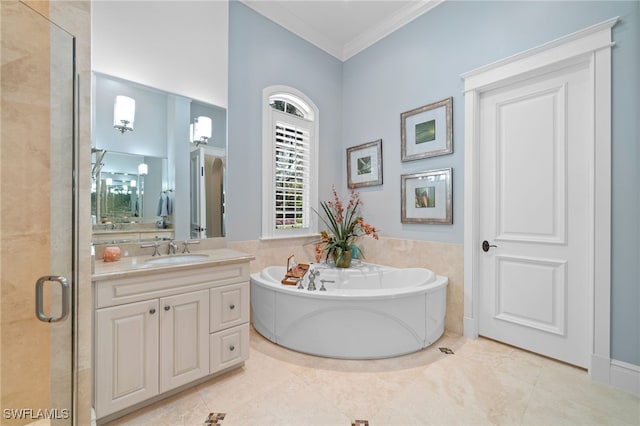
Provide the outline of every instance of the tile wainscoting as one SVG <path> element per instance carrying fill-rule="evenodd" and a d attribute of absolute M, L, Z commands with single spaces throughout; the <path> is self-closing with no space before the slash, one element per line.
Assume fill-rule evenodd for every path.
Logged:
<path fill-rule="evenodd" d="M 447 276 L 449 280 L 447 295 L 446 329 L 448 333 L 462 334 L 463 314 L 463 265 L 463 244 L 454 244 L 380 237 L 379 241 L 371 238 L 363 238 L 358 243 L 366 255 L 366 261 L 396 267 L 423 267 L 433 270 L 436 274 Z M 293 254 L 298 262 L 305 262 L 313 259 L 315 255 L 313 244 L 309 244 L 315 239 L 298 239 L 237 241 L 228 241 L 228 247 L 254 255 L 256 259 L 251 262 L 251 272 L 258 272 L 267 266 L 278 265 L 285 265 L 288 257 Z"/>

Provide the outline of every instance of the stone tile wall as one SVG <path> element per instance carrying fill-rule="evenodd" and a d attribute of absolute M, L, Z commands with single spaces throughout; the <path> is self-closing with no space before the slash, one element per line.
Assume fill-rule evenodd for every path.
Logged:
<path fill-rule="evenodd" d="M 378 241 L 368 237 L 361 239 L 358 243 L 364 252 L 366 261 L 396 267 L 423 267 L 433 270 L 436 274 L 447 276 L 449 280 L 447 295 L 446 329 L 449 333 L 462 334 L 463 328 L 463 245 L 400 239 L 381 237 Z M 285 239 L 264 241 L 259 240 L 228 242 L 229 247 L 254 255 L 257 259 L 251 262 L 251 272 L 257 272 L 267 266 L 276 265 L 286 266 L 287 257 L 293 254 L 298 262 L 307 262 L 314 259 L 314 245 L 309 243 L 315 239 Z"/>

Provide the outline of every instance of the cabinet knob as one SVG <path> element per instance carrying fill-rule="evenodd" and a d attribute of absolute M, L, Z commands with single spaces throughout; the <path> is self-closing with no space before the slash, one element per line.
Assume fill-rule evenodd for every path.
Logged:
<path fill-rule="evenodd" d="M 233 345 L 232 344 L 229 348 L 230 351 L 234 351 L 235 350 L 235 346 Z"/>
<path fill-rule="evenodd" d="M 235 304 L 232 304 L 229 306 L 230 310 L 236 309 L 235 308 Z"/>
<path fill-rule="evenodd" d="M 166 311 L 169 311 L 171 307 L 168 305 L 164 307 L 165 312 Z"/>
<path fill-rule="evenodd" d="M 156 310 L 157 309 L 153 308 L 149 310 L 149 312 L 151 315 L 155 314 Z"/>

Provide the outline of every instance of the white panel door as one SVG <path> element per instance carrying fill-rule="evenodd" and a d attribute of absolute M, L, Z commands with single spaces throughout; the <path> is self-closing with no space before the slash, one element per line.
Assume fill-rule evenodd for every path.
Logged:
<path fill-rule="evenodd" d="M 589 327 L 591 302 L 588 283 L 590 278 L 589 243 L 593 230 L 592 224 L 593 196 L 589 191 L 594 149 L 592 90 L 592 73 L 586 61 L 542 75 L 506 85 L 484 93 L 480 97 L 480 239 L 493 246 L 479 256 L 479 334 L 586 368 L 590 351 Z"/>
<path fill-rule="evenodd" d="M 160 299 L 160 391 L 163 392 L 190 382 L 204 376 L 209 373 L 209 289 L 173 296 Z"/>

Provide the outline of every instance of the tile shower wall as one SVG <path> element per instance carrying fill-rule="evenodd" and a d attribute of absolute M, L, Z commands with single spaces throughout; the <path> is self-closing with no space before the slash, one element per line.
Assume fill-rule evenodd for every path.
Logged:
<path fill-rule="evenodd" d="M 49 258 L 50 241 L 49 200 L 36 190 L 42 188 L 48 192 L 50 181 L 48 144 L 41 144 L 50 138 L 49 126 L 31 126 L 31 122 L 49 123 L 50 117 L 48 99 L 50 80 L 49 29 L 36 14 L 16 3 L 4 3 L 0 6 L 2 25 L 3 54 L 2 59 L 2 85 L 0 89 L 2 106 L 2 153 L 0 162 L 2 205 L 0 264 L 0 277 L 2 284 L 2 360 L 1 369 L 2 407 L 50 407 L 50 390 L 40 388 L 40 377 L 52 376 L 47 360 L 52 356 L 49 344 L 50 328 L 44 325 L 40 327 L 33 313 L 33 275 L 46 275 L 50 269 Z M 11 36 L 34 41 L 26 52 L 7 42 Z M 38 266 L 26 261 L 28 255 L 42 259 Z M 14 179 L 24 175 L 24 169 L 30 170 L 29 179 Z M 24 28 L 24 21 L 31 23 L 33 28 Z M 39 387 L 42 392 L 28 392 Z M 24 363 L 28 359 L 34 359 L 33 363 Z M 22 201 L 20 205 L 12 204 L 18 200 Z M 29 211 L 25 214 L 26 205 Z"/>
<path fill-rule="evenodd" d="M 41 196 L 42 189 L 51 186 L 48 165 L 37 164 L 38 158 L 47 159 L 50 154 L 42 151 L 41 140 L 49 140 L 49 128 L 38 134 L 37 126 L 30 125 L 35 121 L 49 122 L 50 106 L 16 102 L 11 99 L 12 89 L 19 86 L 24 90 L 24 79 L 29 77 L 28 93 L 48 93 L 50 84 L 55 84 L 49 77 L 49 63 L 50 35 L 48 30 L 37 32 L 38 25 L 28 28 L 15 27 L 16 19 L 4 6 L 18 3 L 2 1 L 2 29 L 15 32 L 27 42 L 39 47 L 37 63 L 42 65 L 36 69 L 22 70 L 18 61 L 9 64 L 3 60 L 2 114 L 9 120 L 2 122 L 2 140 L 18 139 L 24 144 L 34 144 L 29 149 L 31 155 L 21 156 L 11 152 L 11 143 L 2 143 L 2 192 L 4 200 L 21 200 L 21 204 L 3 203 L 3 219 L 0 229 L 3 239 L 9 239 L 13 251 L 24 247 L 33 259 L 47 257 L 51 242 L 42 236 L 49 232 L 49 199 Z M 3 331 L 2 356 L 3 407 L 14 406 L 7 398 L 7 384 L 17 385 L 22 389 L 42 389 L 42 377 L 56 377 L 64 372 L 39 370 L 25 375 L 22 368 L 33 370 L 34 365 L 47 365 L 35 361 L 35 357 L 51 357 L 55 361 L 56 357 L 65 355 L 56 353 L 54 346 L 45 344 L 50 338 L 48 327 L 42 326 L 42 335 L 24 334 L 28 321 L 37 321 L 33 315 L 33 286 L 19 284 L 24 282 L 23 271 L 33 270 L 34 265 L 12 265 L 1 270 L 3 286 L 3 317 L 12 319 Z M 24 2 L 76 37 L 77 70 L 80 82 L 79 111 L 80 162 L 81 170 L 88 170 L 90 161 L 90 1 L 28 1 Z M 90 238 L 90 219 L 88 203 L 80 203 L 80 247 L 87 247 L 80 251 L 78 292 L 80 300 L 78 312 L 79 336 L 78 424 L 89 424 L 91 393 L 91 347 Z M 35 399 L 30 401 L 20 400 L 20 407 L 52 407 L 49 402 Z M 83 194 L 88 201 L 89 174 L 80 173 L 80 188 L 88 188 Z M 25 214 L 24 207 L 39 198 L 46 207 L 29 209 L 29 214 Z M 55 403 L 55 396 L 39 392 L 29 392 L 33 397 L 52 398 Z M 23 176 L 26 169 L 30 172 L 28 182 L 10 177 Z M 70 233 L 71 229 L 57 229 L 58 233 Z M 39 263 L 38 267 L 45 271 L 49 266 Z M 27 377 L 36 377 L 37 383 L 30 382 Z M 28 300 L 28 306 L 22 306 L 20 300 Z M 28 191 L 27 183 L 37 190 Z M 34 350 L 35 342 L 39 342 L 38 351 Z M 9 297 L 16 303 L 7 303 Z"/>
<path fill-rule="evenodd" d="M 396 267 L 424 267 L 432 270 L 437 274 L 447 276 L 449 280 L 447 296 L 446 330 L 451 333 L 462 334 L 463 312 L 463 244 L 456 244 L 397 239 L 381 237 L 378 241 L 368 238 L 364 238 L 358 243 L 362 248 L 366 256 L 366 261 Z M 228 247 L 252 254 L 257 258 L 251 262 L 251 272 L 258 272 L 267 266 L 276 265 L 285 265 L 288 257 L 293 254 L 298 262 L 307 262 L 314 259 L 314 246 L 308 243 L 314 239 L 285 239 L 265 241 L 259 240 L 228 242 Z"/>

